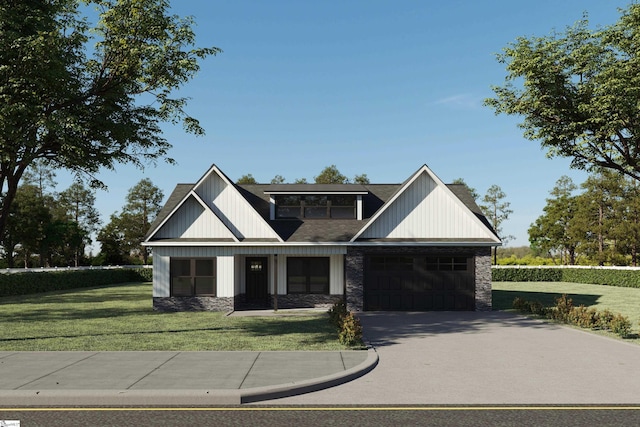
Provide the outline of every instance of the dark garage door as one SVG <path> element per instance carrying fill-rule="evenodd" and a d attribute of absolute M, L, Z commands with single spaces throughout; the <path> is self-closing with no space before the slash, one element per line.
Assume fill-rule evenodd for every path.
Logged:
<path fill-rule="evenodd" d="M 415 311 L 438 310 L 475 310 L 474 291 L 475 287 L 473 257 L 469 256 L 388 256 L 370 255 L 365 259 L 364 309 L 369 311 L 384 310 Z"/>

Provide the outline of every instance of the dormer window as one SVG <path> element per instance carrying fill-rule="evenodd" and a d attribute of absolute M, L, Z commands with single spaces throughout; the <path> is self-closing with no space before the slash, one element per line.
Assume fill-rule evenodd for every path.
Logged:
<path fill-rule="evenodd" d="M 357 215 L 356 195 L 274 195 L 276 212 L 276 219 L 296 218 L 317 219 L 355 219 Z"/>
<path fill-rule="evenodd" d="M 363 196 L 369 193 L 365 186 L 357 184 L 274 184 L 265 189 L 265 193 L 269 195 L 270 203 L 270 219 L 274 220 L 279 219 L 353 219 L 362 220 L 362 206 Z"/>

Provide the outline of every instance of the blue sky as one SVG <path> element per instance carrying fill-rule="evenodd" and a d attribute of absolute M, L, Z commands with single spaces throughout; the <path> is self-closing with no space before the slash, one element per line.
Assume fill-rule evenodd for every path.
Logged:
<path fill-rule="evenodd" d="M 268 182 L 278 173 L 290 181 L 304 176 L 310 181 L 326 166 L 334 164 L 348 177 L 365 172 L 373 183 L 400 183 L 425 163 L 446 183 L 461 177 L 482 196 L 493 183 L 502 187 L 514 213 L 503 225 L 503 232 L 517 237 L 508 246 L 528 245 L 527 228 L 541 213 L 550 190 L 563 174 L 580 183 L 587 177 L 584 172 L 570 170 L 568 159 L 547 159 L 538 142 L 523 139 L 518 117 L 497 116 L 481 102 L 492 95 L 491 86 L 503 84 L 505 71 L 494 55 L 519 36 L 541 36 L 566 29 L 588 12 L 592 27 L 613 24 L 630 1 L 576 0 L 505 1 L 357 0 L 296 1 L 188 0 L 173 2 L 175 14 L 194 16 L 199 46 L 217 46 L 225 52 L 201 62 L 201 71 L 179 94 L 192 98 L 187 109 L 207 131 L 203 138 L 184 133 L 181 126 L 164 125 L 165 137 L 174 145 L 169 155 L 179 163 L 176 167 L 161 163 L 141 170 L 126 165 L 100 175 L 110 190 L 96 192 L 97 204 L 104 223 L 123 206 L 127 190 L 143 178 L 149 178 L 169 196 L 176 183 L 196 182 L 214 162 L 233 180 L 249 172 L 260 182 Z M 60 172 L 58 190 L 66 188 L 71 181 Z"/>

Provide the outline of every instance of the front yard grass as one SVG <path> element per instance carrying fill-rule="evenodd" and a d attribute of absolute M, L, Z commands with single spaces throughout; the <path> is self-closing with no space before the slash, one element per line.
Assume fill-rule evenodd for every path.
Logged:
<path fill-rule="evenodd" d="M 152 310 L 151 283 L 123 285 L 0 298 L 0 351 L 181 351 L 228 350 L 263 351 L 316 350 L 342 350 L 347 349 L 339 343 L 337 332 L 324 313 L 310 316 L 264 317 L 227 317 L 224 313 L 208 312 L 193 312 L 159 313 Z"/>
<path fill-rule="evenodd" d="M 640 318 L 640 289 L 634 288 L 559 282 L 493 282 L 492 286 L 493 306 L 494 310 L 511 310 L 513 301 L 517 297 L 530 301 L 539 301 L 545 306 L 555 306 L 555 299 L 566 293 L 573 301 L 574 306 L 584 305 L 588 307 L 592 307 L 600 311 L 608 309 L 615 313 L 619 313 L 629 318 L 632 324 L 633 338 L 624 340 L 640 344 L 638 333 Z M 605 332 L 598 332 L 610 336 L 616 336 Z"/>

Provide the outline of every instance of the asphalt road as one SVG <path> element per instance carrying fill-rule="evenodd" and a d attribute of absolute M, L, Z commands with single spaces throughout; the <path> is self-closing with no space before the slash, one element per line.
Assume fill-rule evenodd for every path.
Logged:
<path fill-rule="evenodd" d="M 21 427 L 50 426 L 120 426 L 244 426 L 303 425 L 326 426 L 332 425 L 405 426 L 519 426 L 635 426 L 640 425 L 640 407 L 453 407 L 438 407 L 434 406 L 408 407 L 371 406 L 365 407 L 344 406 L 340 407 L 249 407 L 213 408 L 89 408 L 40 408 L 0 410 L 0 420 L 19 420 Z"/>

